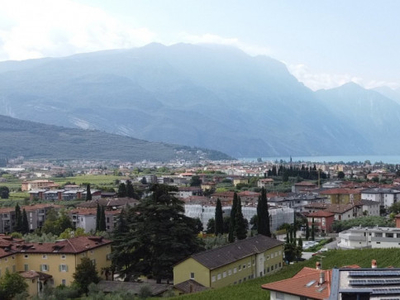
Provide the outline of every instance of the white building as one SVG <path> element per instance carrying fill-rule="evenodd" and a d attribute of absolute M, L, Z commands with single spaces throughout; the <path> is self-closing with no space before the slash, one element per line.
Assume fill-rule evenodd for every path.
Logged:
<path fill-rule="evenodd" d="M 374 201 L 379 202 L 381 206 L 388 207 L 392 205 L 400 199 L 400 190 L 391 189 L 385 188 L 371 188 L 373 189 L 368 189 L 361 191 L 361 199 L 364 200 L 370 200 Z"/>
<path fill-rule="evenodd" d="M 199 218 L 203 225 L 204 229 L 206 228 L 209 220 L 215 218 L 215 214 L 216 206 L 207 206 L 199 204 L 185 204 L 185 215 L 192 218 Z M 270 222 L 270 228 L 271 232 L 276 231 L 279 226 L 285 223 L 293 223 L 294 217 L 294 210 L 290 208 L 285 207 L 281 208 L 269 208 Z M 257 208 L 252 206 L 243 206 L 242 209 L 243 216 L 247 219 L 249 224 L 252 217 L 257 214 Z M 231 210 L 231 206 L 223 206 L 222 209 L 223 213 L 223 217 L 230 216 Z"/>
<path fill-rule="evenodd" d="M 339 238 L 340 240 L 338 244 L 340 248 L 354 249 L 361 248 L 400 248 L 400 228 L 390 227 L 376 227 L 372 228 L 364 227 L 354 227 L 350 229 L 339 233 Z"/>

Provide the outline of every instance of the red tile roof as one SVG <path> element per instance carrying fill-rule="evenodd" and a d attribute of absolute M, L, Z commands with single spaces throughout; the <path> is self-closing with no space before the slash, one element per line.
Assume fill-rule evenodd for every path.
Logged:
<path fill-rule="evenodd" d="M 262 288 L 265 289 L 276 291 L 288 294 L 296 295 L 314 299 L 320 299 L 322 300 L 328 298 L 330 294 L 330 286 L 331 270 L 319 270 L 305 267 L 301 271 L 291 278 L 283 280 L 262 285 Z M 324 283 L 319 284 L 321 273 L 324 273 L 325 279 Z"/>
<path fill-rule="evenodd" d="M 321 211 L 314 212 L 307 215 L 309 216 L 306 217 L 327 217 L 334 216 L 334 213 L 326 211 L 321 210 Z"/>

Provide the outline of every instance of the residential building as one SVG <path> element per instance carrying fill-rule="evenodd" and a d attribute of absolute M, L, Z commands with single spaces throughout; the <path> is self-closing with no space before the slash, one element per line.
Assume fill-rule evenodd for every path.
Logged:
<path fill-rule="evenodd" d="M 373 188 L 369 189 L 365 189 L 361 191 L 361 199 L 366 200 L 371 200 L 380 203 L 381 206 L 387 208 L 391 206 L 398 201 L 399 201 L 400 197 L 400 190 L 396 189 L 386 188 Z"/>
<path fill-rule="evenodd" d="M 359 189 L 354 189 L 339 188 L 335 189 L 332 189 L 324 190 L 319 193 L 321 196 L 326 196 L 329 198 L 329 202 L 332 204 L 347 204 L 351 203 L 358 202 L 361 200 L 361 190 Z"/>
<path fill-rule="evenodd" d="M 302 212 L 307 211 L 307 206 L 312 205 L 317 203 L 322 205 L 327 203 L 328 199 L 327 197 L 322 197 L 317 195 L 311 194 L 294 194 L 286 196 L 277 196 L 269 197 L 268 202 L 269 205 L 279 207 L 279 206 L 284 207 L 292 208 L 297 212 Z"/>
<path fill-rule="evenodd" d="M 372 260 L 373 268 L 359 268 L 353 269 L 345 268 L 333 269 L 331 275 L 330 295 L 328 300 L 336 300 L 340 299 L 344 300 L 359 299 L 377 300 L 382 299 L 400 299 L 400 268 L 378 268 L 376 265 L 376 261 Z"/>
<path fill-rule="evenodd" d="M 313 182 L 307 181 L 303 181 L 301 182 L 295 183 L 292 187 L 292 192 L 294 193 L 298 193 L 305 192 L 316 189 L 318 185 Z"/>
<path fill-rule="evenodd" d="M 274 180 L 271 178 L 265 178 L 258 180 L 257 185 L 260 188 L 269 188 L 274 186 Z"/>
<path fill-rule="evenodd" d="M 47 189 L 58 188 L 56 187 L 60 186 L 53 181 L 47 180 L 35 180 L 31 181 L 24 181 L 21 185 L 21 191 L 27 191 L 41 189 Z"/>
<path fill-rule="evenodd" d="M 68 212 L 73 224 L 77 228 L 81 228 L 87 233 L 96 231 L 97 208 L 78 208 Z M 117 209 L 113 210 L 105 210 L 106 224 L 106 232 L 113 232 L 121 212 L 121 209 Z"/>
<path fill-rule="evenodd" d="M 317 232 L 326 233 L 328 233 L 332 232 L 332 225 L 334 221 L 334 213 L 329 212 L 322 210 L 320 211 L 314 212 L 307 215 L 307 218 L 310 229 L 311 228 L 314 221 L 314 225 Z"/>
<path fill-rule="evenodd" d="M 316 203 L 315 203 L 304 206 L 304 214 L 307 215 L 314 212 L 321 211 L 329 212 L 334 214 L 334 220 L 339 221 L 349 220 L 352 219 L 363 216 L 363 212 L 361 203 L 353 204 L 336 204 Z"/>
<path fill-rule="evenodd" d="M 193 196 L 199 196 L 203 195 L 203 189 L 202 191 L 201 187 L 179 187 L 176 196 L 182 198 L 187 198 Z"/>
<path fill-rule="evenodd" d="M 328 298 L 330 293 L 331 275 L 332 270 L 322 270 L 305 267 L 291 278 L 274 282 L 263 284 L 262 288 L 270 291 L 270 300 L 303 300 L 307 299 L 312 300 L 323 300 Z"/>
<path fill-rule="evenodd" d="M 218 248 L 198 253 L 193 255 L 181 262 L 175 265 L 173 271 L 175 285 L 185 282 L 189 280 L 193 280 L 205 287 L 213 288 L 217 288 L 234 284 L 239 284 L 247 280 L 274 273 L 282 268 L 283 264 L 283 242 L 261 235 L 238 241 L 234 243 Z"/>
<path fill-rule="evenodd" d="M 369 200 L 361 200 L 360 205 L 361 203 L 362 207 L 363 215 L 368 216 L 380 216 L 380 203 L 375 201 Z"/>
<path fill-rule="evenodd" d="M 338 246 L 342 248 L 348 249 L 369 248 L 400 248 L 400 228 L 388 227 L 379 227 L 377 226 L 372 228 L 366 227 L 354 227 L 350 229 L 343 231 L 339 233 L 339 240 Z"/>
<path fill-rule="evenodd" d="M 243 184 L 247 185 L 249 183 L 249 179 L 247 178 L 240 177 L 236 177 L 234 178 L 233 179 L 233 184 L 235 187 L 239 184 Z"/>
<path fill-rule="evenodd" d="M 13 239 L 12 237 L 11 236 L 0 236 L 0 277 L 4 275 L 7 269 L 10 272 L 21 272 L 23 277 L 31 281 L 32 284 L 28 287 L 32 297 L 43 290 L 45 283 L 51 286 L 70 285 L 73 281 L 73 275 L 76 271 L 76 267 L 81 261 L 82 257 L 89 257 L 95 264 L 97 270 L 101 276 L 101 269 L 107 267 L 111 266 L 110 256 L 111 250 L 111 241 L 103 239 L 102 237 L 92 237 L 82 236 L 65 240 L 61 240 L 54 243 L 37 243 L 25 242 L 20 239 Z"/>

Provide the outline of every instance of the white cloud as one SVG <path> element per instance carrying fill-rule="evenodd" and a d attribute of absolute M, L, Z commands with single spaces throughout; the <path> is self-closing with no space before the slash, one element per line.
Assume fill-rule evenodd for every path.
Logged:
<path fill-rule="evenodd" d="M 99 9 L 75 3 L 69 0 L 31 0 L 27 1 L 21 0 L 0 0 L 1 9 L 0 14 L 0 60 L 18 60 L 51 56 L 63 56 L 83 52 L 87 52 L 108 49 L 135 47 L 145 45 L 155 40 L 155 34 L 146 28 L 129 28 Z"/>
<path fill-rule="evenodd" d="M 380 86 L 388 86 L 392 88 L 396 88 L 400 87 L 399 83 L 385 81 L 369 80 L 359 77 L 348 74 L 339 74 L 321 73 L 313 72 L 310 68 L 303 64 L 291 65 L 293 64 L 286 64 L 290 72 L 301 82 L 308 87 L 313 90 L 326 89 L 337 87 L 349 82 L 353 82 L 358 84 L 368 89 L 374 88 Z"/>
<path fill-rule="evenodd" d="M 195 35 L 189 34 L 184 32 L 180 34 L 180 40 L 184 42 L 195 44 L 215 44 L 231 46 L 238 48 L 242 50 L 248 54 L 253 56 L 260 55 L 265 55 L 269 56 L 272 54 L 272 50 L 266 47 L 262 47 L 241 42 L 238 38 L 225 38 L 217 35 L 211 34 Z"/>

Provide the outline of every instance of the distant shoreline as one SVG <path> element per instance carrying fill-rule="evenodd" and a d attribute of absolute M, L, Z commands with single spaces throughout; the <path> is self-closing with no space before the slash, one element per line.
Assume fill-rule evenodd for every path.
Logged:
<path fill-rule="evenodd" d="M 377 162 L 382 162 L 388 164 L 400 164 L 400 155 L 359 155 L 355 156 L 291 156 L 293 162 L 300 162 L 323 163 L 337 163 L 341 162 L 345 163 L 358 162 L 364 162 L 368 160 L 373 164 Z M 263 162 L 270 162 L 281 161 L 290 162 L 290 156 L 284 156 L 280 157 L 276 156 L 277 157 L 261 157 Z M 258 158 L 239 158 L 240 161 L 256 162 Z"/>

